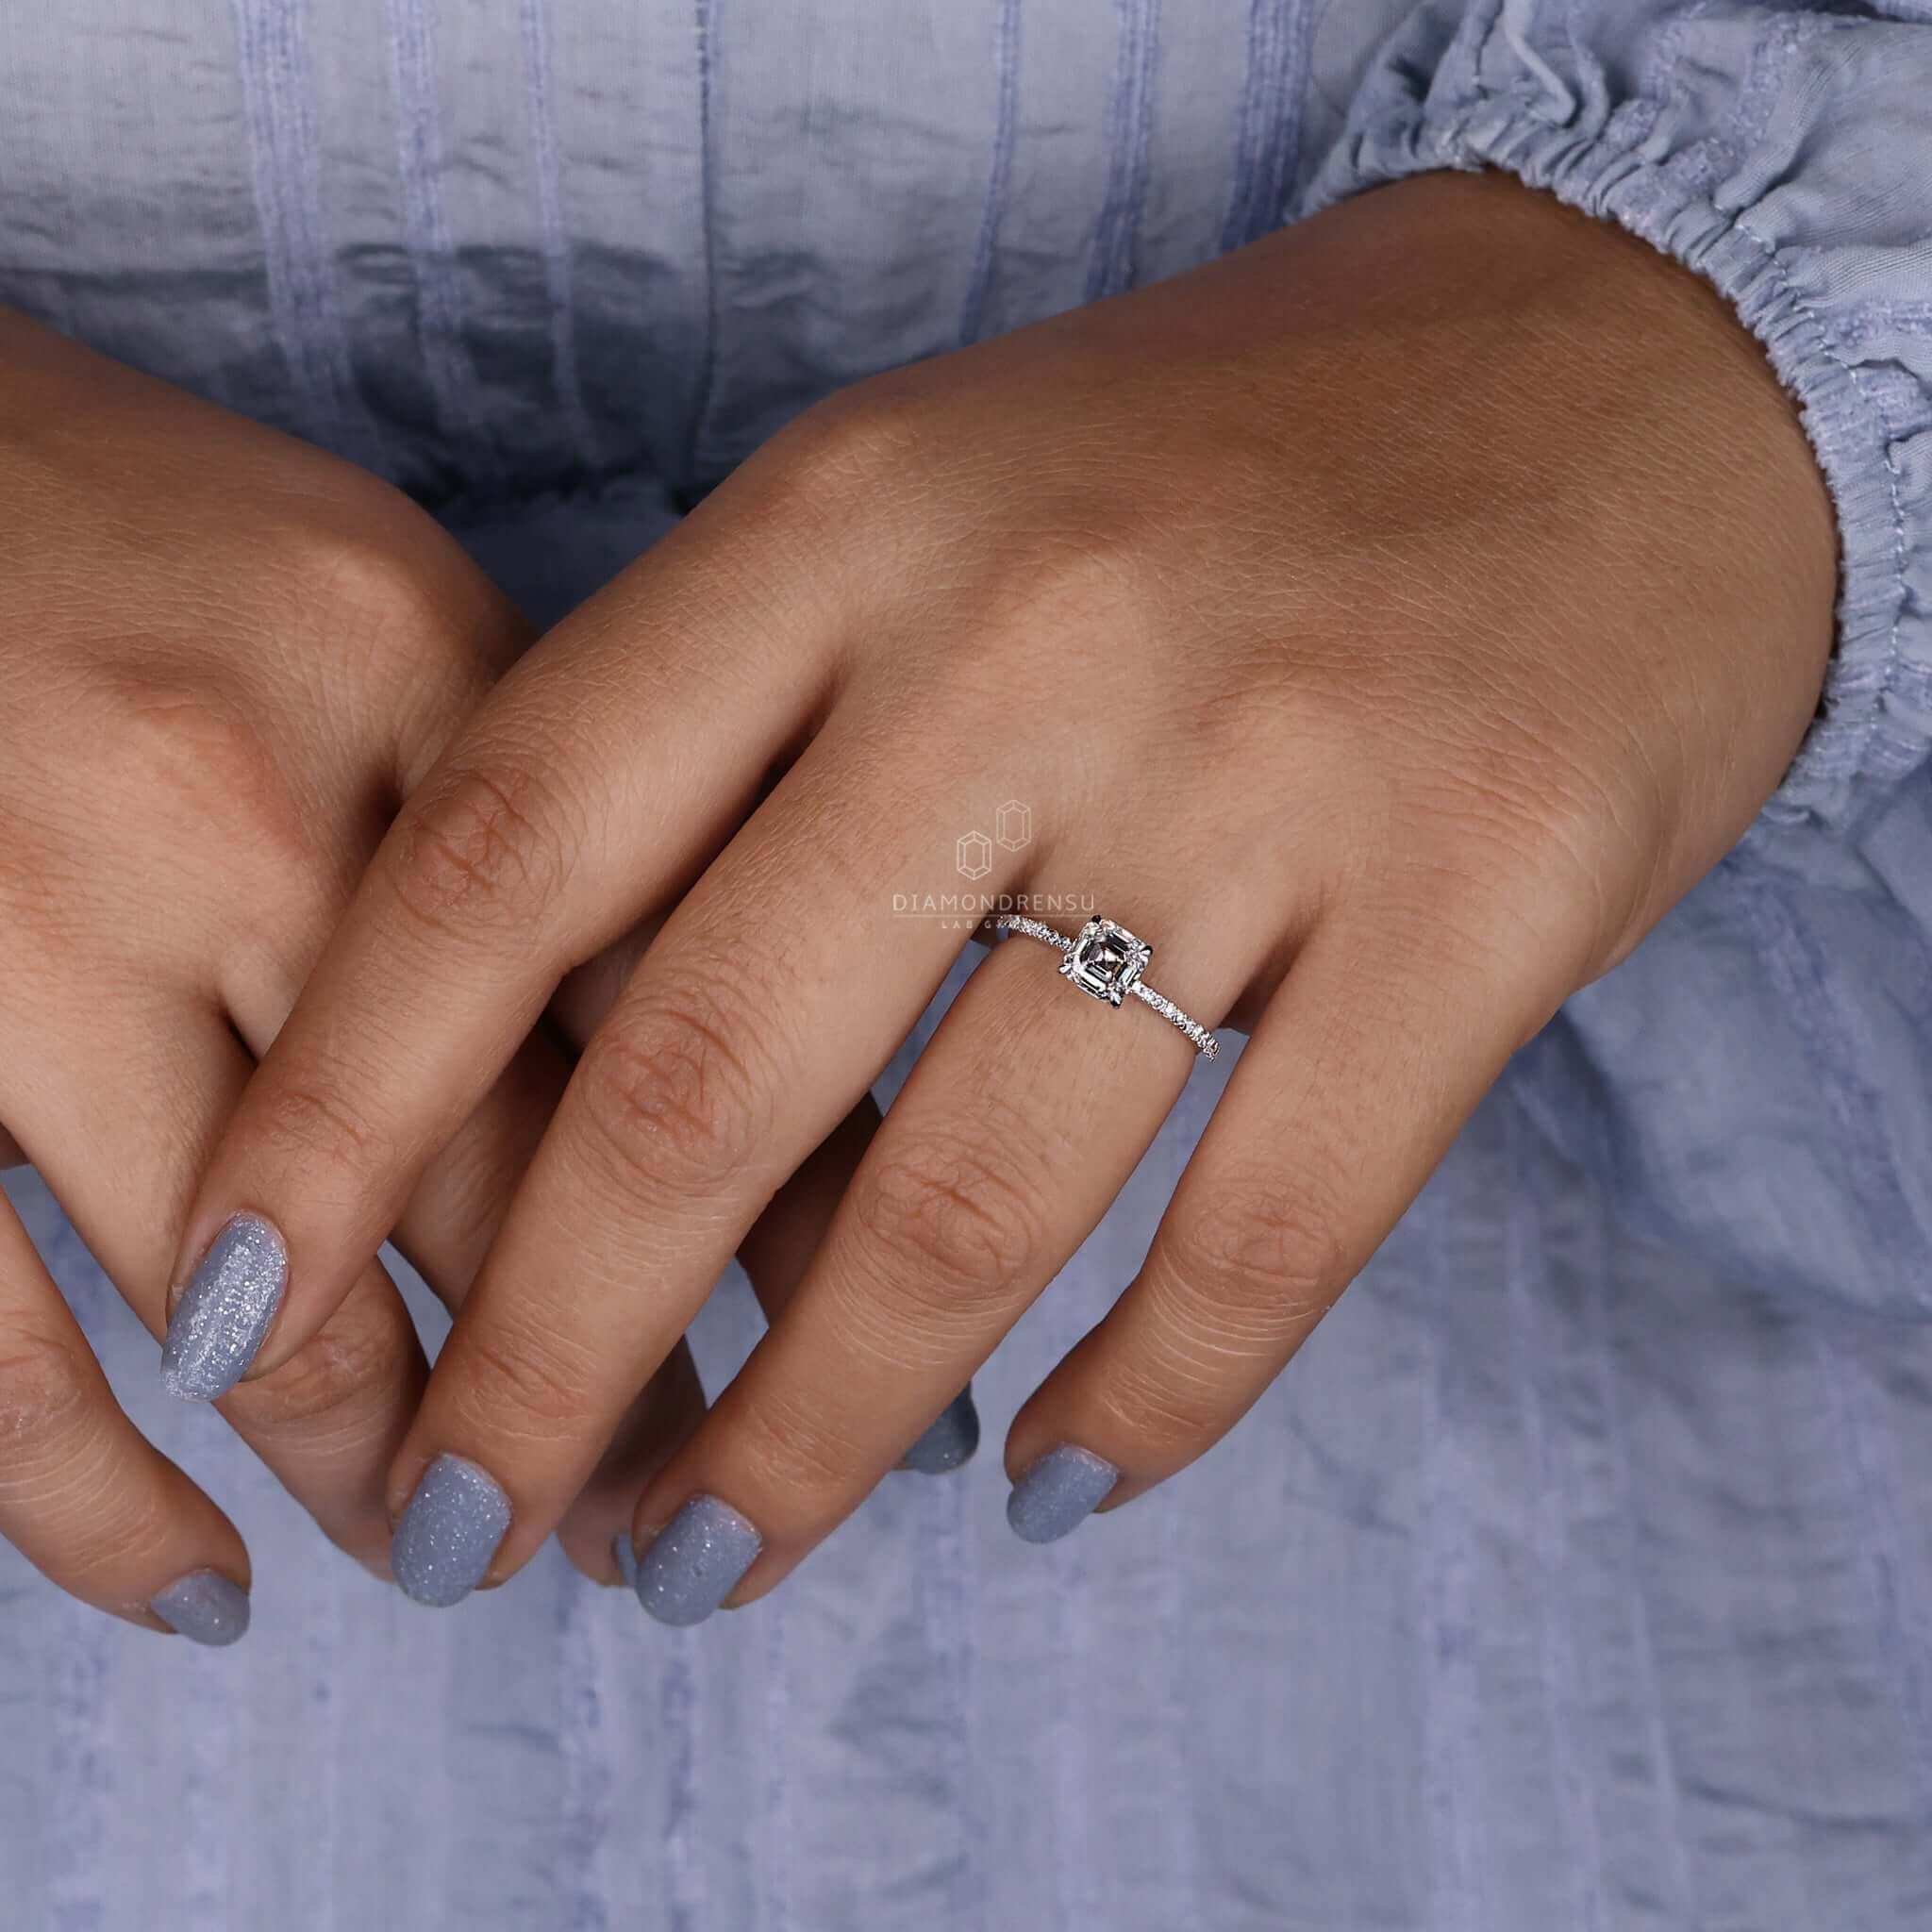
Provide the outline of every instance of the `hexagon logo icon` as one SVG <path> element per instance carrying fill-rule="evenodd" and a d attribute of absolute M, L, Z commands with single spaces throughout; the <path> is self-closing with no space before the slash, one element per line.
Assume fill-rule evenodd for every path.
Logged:
<path fill-rule="evenodd" d="M 1014 852 L 1023 849 L 1031 841 L 1031 815 L 1029 807 L 1018 800 L 1008 800 L 999 808 L 995 822 L 997 842 L 1004 849 Z"/>
<path fill-rule="evenodd" d="M 961 875 L 969 880 L 978 880 L 988 875 L 992 868 L 992 841 L 984 832 L 974 830 L 960 837 L 957 841 L 956 859 L 958 869 Z"/>

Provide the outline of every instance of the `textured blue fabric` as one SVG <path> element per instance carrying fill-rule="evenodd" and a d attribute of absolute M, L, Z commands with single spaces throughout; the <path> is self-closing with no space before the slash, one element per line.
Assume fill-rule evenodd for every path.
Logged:
<path fill-rule="evenodd" d="M 1747 839 L 1621 964 L 1522 1050 L 1419 1201 L 1289 1374 L 1227 1441 L 1163 1491 L 1046 1550 L 1005 1530 L 996 1431 L 1129 1275 L 1228 1067 L 1203 1067 L 1124 1200 L 979 1380 L 990 1450 L 957 1478 L 895 1477 L 770 1601 L 686 1632 L 660 1629 L 557 1559 L 447 1615 L 418 1610 L 334 1555 L 212 1416 L 160 1398 L 152 1349 L 36 1182 L 11 1188 L 137 1419 L 233 1510 L 257 1564 L 255 1628 L 230 1652 L 162 1644 L 70 1604 L 0 1549 L 0 1854 L 9 1926 L 921 1927 L 1457 1932 L 1701 1926 L 1714 1932 L 1902 1932 L 1932 1923 L 1932 1299 L 1924 1261 L 1932 1223 L 1932 7 L 1755 6 L 1718 0 L 969 0 L 886 8 L 853 0 L 232 0 L 228 8 L 69 0 L 0 15 L 0 295 L 117 356 L 369 463 L 421 496 L 543 618 L 592 589 L 786 418 L 843 382 L 1198 263 L 1297 214 L 1415 169 L 1494 164 L 1632 228 L 1722 288 L 1801 401 L 1839 514 L 1845 575 L 1825 708 Z M 754 1321 L 733 1275 L 697 1336 L 713 1386 L 750 1344 Z"/>

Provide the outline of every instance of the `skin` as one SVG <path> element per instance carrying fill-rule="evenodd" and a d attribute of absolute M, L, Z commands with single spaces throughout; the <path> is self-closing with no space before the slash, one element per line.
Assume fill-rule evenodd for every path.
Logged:
<path fill-rule="evenodd" d="M 1830 508 L 1797 421 L 1755 344 L 1704 284 L 1626 236 L 1501 178 L 1441 175 L 1382 189 L 1184 277 L 858 385 L 799 420 L 507 675 L 408 801 L 221 1141 L 186 1224 L 177 1274 L 236 1208 L 265 1211 L 290 1242 L 292 1286 L 257 1369 L 272 1380 L 362 1280 L 376 1244 L 525 1038 L 560 977 L 641 919 L 663 924 L 591 1041 L 490 1250 L 390 1474 L 392 1510 L 443 1450 L 490 1469 L 515 1507 L 491 1576 L 511 1574 L 560 1517 L 762 1206 L 864 1093 L 967 941 L 960 929 L 891 916 L 894 894 L 958 890 L 953 841 L 1009 797 L 1031 806 L 1034 834 L 978 887 L 1090 899 L 1156 945 L 1150 979 L 1200 1019 L 1253 1035 L 1135 1280 L 1013 1420 L 1007 1470 L 1074 1442 L 1121 1469 L 1111 1509 L 1180 1472 L 1240 1419 L 1390 1231 L 1506 1061 L 1572 991 L 1610 969 L 1737 840 L 1780 778 L 1816 705 L 1831 639 L 1836 552 Z M 997 946 L 958 997 L 837 1202 L 811 1262 L 743 1372 L 636 1498 L 641 1544 L 695 1491 L 722 1497 L 764 1536 L 730 1604 L 762 1595 L 850 1512 L 1046 1287 L 1123 1186 L 1194 1064 L 1189 1044 L 1145 1011 L 1079 998 L 1026 940 Z"/>
<path fill-rule="evenodd" d="M 400 802 L 530 637 L 520 617 L 432 522 L 393 490 L 344 464 L 0 313 L 0 1166 L 32 1160 L 137 1315 L 158 1336 L 192 1194 L 222 1124 L 287 1013 Z M 0 1534 L 75 1597 L 150 1629 L 155 1591 L 196 1569 L 249 1583 L 247 1552 L 217 1506 L 127 1422 L 11 1208 L 0 1202 Z M 387 1476 L 425 1383 L 426 1367 L 400 1297 L 371 1253 L 300 1345 L 217 1406 L 339 1545 L 387 1575 Z M 589 1034 L 641 929 L 582 974 L 558 1007 L 557 1030 L 521 1044 L 397 1206 L 396 1243 L 453 1307 L 458 1307 L 571 1073 L 570 1037 Z M 606 1577 L 612 1529 L 628 1520 L 637 1486 L 704 1408 L 688 1353 L 676 1348 L 623 1424 L 609 1463 L 561 1527 L 580 1564 Z M 759 1230 L 754 1281 L 774 1305 L 796 1280 L 839 1187 L 823 1180 L 782 1196 Z M 334 1130 L 320 1095 L 288 1091 L 258 1126 L 291 1160 Z M 871 1126 L 861 1109 L 845 1142 L 859 1145 Z"/>

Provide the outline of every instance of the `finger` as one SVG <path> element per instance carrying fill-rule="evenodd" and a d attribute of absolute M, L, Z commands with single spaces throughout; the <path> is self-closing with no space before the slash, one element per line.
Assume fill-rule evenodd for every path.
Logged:
<path fill-rule="evenodd" d="M 586 1573 L 599 1581 L 635 1583 L 631 1527 L 638 1497 L 655 1473 L 701 1424 L 706 1408 L 693 1371 L 687 1384 L 680 1371 L 689 1357 L 678 1350 L 620 1428 L 618 1437 L 558 1528 L 558 1541 Z M 791 1300 L 880 1122 L 876 1106 L 869 1094 L 786 1184 L 740 1246 L 739 1257 L 768 1321 L 776 1321 Z M 978 1447 L 980 1425 L 970 1385 L 958 1393 L 901 1460 L 900 1468 L 940 1474 L 962 1467 Z"/>
<path fill-rule="evenodd" d="M 525 1043 L 472 1119 L 428 1164 L 392 1239 L 450 1310 L 458 1315 L 566 1087 L 571 1060 L 540 1033 Z M 619 1581 L 612 1539 L 627 1525 L 637 1490 L 703 1416 L 704 1391 L 687 1342 L 681 1340 L 635 1401 L 606 1455 L 558 1527 L 558 1541 L 577 1567 L 599 1581 Z"/>
<path fill-rule="evenodd" d="M 418 1185 L 386 1233 L 446 1307 L 459 1306 L 519 1178 L 567 1082 L 571 1062 L 563 1049 L 540 1031 L 521 1044 L 499 1077 L 423 1171 Z M 363 811 L 344 798 L 325 817 L 337 828 L 334 839 L 312 851 L 308 868 L 280 867 L 251 882 L 244 930 L 223 948 L 214 990 L 237 1033 L 258 1062 L 269 1053 L 345 909 L 399 801 L 399 793 L 373 795 Z M 484 696 L 515 623 L 486 598 L 480 622 L 495 651 L 461 650 L 403 711 L 396 755 L 404 774 L 419 773 L 436 746 Z M 325 1155 L 340 1124 L 323 1108 L 290 1104 L 276 1124 L 284 1158 L 297 1162 L 307 1142 Z"/>
<path fill-rule="evenodd" d="M 525 1041 L 471 1115 L 425 1166 L 417 1186 L 387 1236 L 452 1312 L 458 1308 L 568 1082 L 572 1059 L 540 1031 Z M 352 888 L 345 878 L 334 907 L 319 892 L 287 921 L 292 932 L 308 931 L 310 943 L 294 937 L 274 961 L 254 958 L 243 967 L 232 967 L 222 992 L 237 1031 L 257 1058 L 268 1052 L 298 996 L 301 959 L 318 955 Z M 318 1112 L 291 1109 L 282 1122 L 281 1134 L 291 1150 L 312 1135 L 326 1146 L 332 1127 Z"/>
<path fill-rule="evenodd" d="M 52 1024 L 19 1041 L 7 1072 L 14 1124 L 45 1180 L 125 1301 L 158 1337 L 164 1331 L 168 1267 L 199 1169 L 253 1064 L 219 1014 L 185 1008 L 173 991 L 154 1003 L 103 1002 L 89 1020 L 101 1063 L 117 1069 L 116 1081 L 81 1081 L 51 1056 L 66 1024 Z M 337 1544 L 378 1574 L 387 1574 L 390 1524 L 382 1477 L 420 1398 L 427 1370 L 408 1312 L 381 1269 L 370 1266 L 315 1341 L 272 1377 L 235 1390 L 216 1406 Z M 16 1099 L 31 1096 L 31 1124 Z"/>
<path fill-rule="evenodd" d="M 272 1371 L 315 1330 L 398 1219 L 427 1161 L 474 1112 L 537 1021 L 561 975 L 675 894 L 727 835 L 808 713 L 828 672 L 824 620 L 805 598 L 733 574 L 702 515 L 680 527 L 611 590 L 583 608 L 510 672 L 398 817 L 217 1149 L 185 1230 L 179 1272 L 185 1278 L 232 1213 L 247 1208 L 274 1224 L 290 1259 L 288 1291 L 250 1372 Z"/>
<path fill-rule="evenodd" d="M 635 1576 L 629 1527 L 638 1491 L 705 1414 L 704 1391 L 687 1344 L 680 1344 L 628 1411 L 596 1470 L 558 1527 L 558 1541 L 580 1570 L 598 1582 L 629 1586 Z M 869 1093 L 783 1188 L 741 1244 L 738 1257 L 768 1321 L 788 1300 L 879 1117 Z M 579 1048 L 591 1039 L 617 999 L 662 922 L 646 920 L 565 980 L 549 1014 Z"/>
<path fill-rule="evenodd" d="M 1008 938 L 964 986 L 899 1094 L 798 1293 L 690 1442 L 639 1500 L 640 1595 L 650 1611 L 679 1624 L 765 1593 L 846 1516 L 1075 1252 L 1133 1170 L 1192 1070 L 1196 1049 L 1134 1000 L 1116 1009 L 1066 985 L 1054 952 L 1029 937 Z M 1181 939 L 1159 954 L 1159 980 L 1200 1015 L 1218 1015 L 1236 996 L 1255 950 L 1241 933 L 1219 933 L 1213 952 L 1186 937 L 1191 922 L 1168 920 Z M 722 1504 L 757 1532 L 758 1560 L 740 1580 L 691 1557 L 681 1527 Z"/>
<path fill-rule="evenodd" d="M 833 1222 L 833 1217 L 882 1124 L 876 1105 L 869 1093 L 788 1182 L 740 1247 L 740 1256 L 769 1322 L 776 1323 L 787 1309 Z M 906 1452 L 897 1467 L 922 1474 L 944 1474 L 961 1468 L 976 1452 L 982 1429 L 970 1380 L 963 1385 Z M 641 1480 L 632 1491 L 632 1503 L 643 1486 Z M 631 1511 L 625 1510 L 626 1534 Z"/>
<path fill-rule="evenodd" d="M 704 1392 L 687 1344 L 680 1344 L 628 1411 L 596 1470 L 558 1527 L 558 1542 L 581 1571 L 597 1582 L 631 1586 L 635 1570 L 629 1528 L 636 1496 L 675 1448 L 691 1434 L 705 1412 Z M 877 1106 L 869 1093 L 781 1190 L 739 1247 L 739 1258 L 767 1320 L 773 1319 L 790 1297 L 829 1220 L 830 1212 L 878 1123 Z M 641 924 L 564 981 L 549 1015 L 580 1048 L 605 1018 L 662 924 L 654 918 Z M 960 1399 L 969 1412 L 972 1441 L 965 1443 L 967 1424 L 958 1417 L 937 1433 L 928 1457 L 931 1467 L 957 1466 L 977 1445 L 977 1419 L 968 1392 Z"/>
<path fill-rule="evenodd" d="M 146 1628 L 175 1631 L 206 1645 L 234 1642 L 248 1627 L 250 1569 L 242 1539 L 223 1513 L 183 1472 L 146 1441 L 120 1409 L 82 1334 L 8 1203 L 0 1196 L 0 1534 L 55 1584 L 83 1602 Z"/>
<path fill-rule="evenodd" d="M 394 1474 L 393 1500 L 408 1500 L 431 1458 L 453 1457 L 464 1466 L 429 1488 L 476 1497 L 479 1468 L 506 1499 L 496 1527 L 509 1530 L 486 1574 L 507 1575 L 533 1551 L 585 1479 L 631 1396 L 687 1326 L 736 1246 L 785 1180 L 857 1102 L 936 991 L 965 936 L 936 922 L 891 922 L 891 882 L 953 840 L 937 819 L 911 808 L 883 828 L 862 806 L 876 782 L 886 796 L 917 797 L 909 774 L 894 786 L 867 772 L 829 727 L 669 918 L 626 991 L 591 1043 L 440 1362 Z M 825 905 L 826 878 L 840 880 L 839 905 Z"/>
<path fill-rule="evenodd" d="M 391 1239 L 452 1313 L 459 1310 L 525 1170 L 566 1087 L 572 1058 L 540 1031 L 525 1041 L 476 1110 L 429 1162 Z M 703 1391 L 688 1348 L 682 1341 L 637 1400 L 608 1454 L 559 1528 L 559 1541 L 574 1562 L 598 1580 L 615 1580 L 612 1540 L 619 1527 L 626 1527 L 637 1490 L 704 1411 Z M 297 987 L 292 966 L 257 961 L 252 970 L 234 974 L 227 994 L 237 1028 L 253 1050 L 265 1052 L 294 1004 Z M 284 914 L 283 931 L 313 930 L 326 912 L 326 899 L 319 897 Z M 304 957 L 299 940 L 282 958 L 292 962 Z M 319 953 L 325 937 L 317 930 L 310 953 Z"/>
<path fill-rule="evenodd" d="M 1406 1210 L 1514 1050 L 1547 1020 L 1574 981 L 1550 948 L 1504 949 L 1463 942 L 1449 921 L 1374 913 L 1325 921 L 1301 951 L 1264 1015 L 1182 1177 L 1141 1271 L 1110 1313 L 1073 1349 L 1015 1417 L 1007 1444 L 1010 1524 L 1026 1541 L 1049 1541 L 1073 1530 L 1093 1507 L 1114 1508 L 1175 1473 L 1216 1442 L 1257 1400 Z"/>
<path fill-rule="evenodd" d="M 605 1584 L 629 1584 L 635 1572 L 630 1554 L 629 1524 L 638 1491 L 700 1422 L 706 1407 L 704 1391 L 689 1349 L 680 1345 L 630 1405 L 606 1452 L 558 1525 L 558 1541 L 574 1564 L 591 1579 Z"/>

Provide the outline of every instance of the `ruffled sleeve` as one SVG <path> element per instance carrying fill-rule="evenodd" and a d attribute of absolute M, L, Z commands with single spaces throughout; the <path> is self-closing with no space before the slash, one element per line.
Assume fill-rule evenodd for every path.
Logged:
<path fill-rule="evenodd" d="M 1796 402 L 1834 504 L 1841 555 L 1837 633 L 1819 708 L 1786 774 L 1740 844 L 1615 971 L 1578 992 L 1507 1070 L 1524 1104 L 1579 1166 L 1602 1178 L 1635 1223 L 1776 1291 L 1798 1290 L 1884 1316 L 1932 1317 L 1932 0 L 1879 6 L 1745 4 L 1745 0 L 1433 0 L 1408 8 L 1351 75 L 1338 132 L 1310 160 L 1291 213 L 1307 214 L 1379 182 L 1429 170 L 1494 167 L 1630 230 L 1706 277 L 1733 304 Z"/>
<path fill-rule="evenodd" d="M 1418 8 L 1380 49 L 1357 92 L 1342 132 L 1301 200 L 1306 213 L 1377 182 L 1429 170 L 1498 167 L 1592 214 L 1613 219 L 1709 279 L 1735 306 L 1797 401 L 1836 507 L 1842 560 L 1838 637 L 1818 714 L 1753 836 L 1793 824 L 1849 825 L 1881 789 L 1918 770 L 1932 746 L 1932 3 L 1880 10 L 1666 0 L 1454 0 Z"/>

